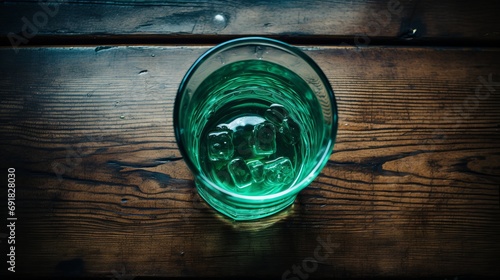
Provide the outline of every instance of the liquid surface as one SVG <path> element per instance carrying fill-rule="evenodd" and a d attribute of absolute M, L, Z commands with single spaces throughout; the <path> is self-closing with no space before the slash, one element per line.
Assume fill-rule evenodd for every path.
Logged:
<path fill-rule="evenodd" d="M 290 187 L 303 176 L 302 171 L 310 156 L 310 146 L 322 136 L 315 130 L 322 120 L 321 107 L 308 85 L 296 74 L 276 64 L 258 60 L 250 60 L 226 65 L 206 78 L 196 91 L 193 98 L 196 105 L 191 128 L 198 137 L 192 141 L 192 150 L 197 151 L 198 161 L 205 175 L 218 185 L 228 191 L 248 195 L 262 195 L 280 192 Z"/>

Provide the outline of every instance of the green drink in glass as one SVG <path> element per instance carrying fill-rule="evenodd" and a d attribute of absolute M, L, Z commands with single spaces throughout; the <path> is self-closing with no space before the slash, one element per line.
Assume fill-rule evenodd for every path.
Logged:
<path fill-rule="evenodd" d="M 200 57 L 190 69 L 179 87 L 174 110 L 174 125 L 178 145 L 187 164 L 194 174 L 199 194 L 216 210 L 236 220 L 251 220 L 274 214 L 292 204 L 298 192 L 312 182 L 326 163 L 332 150 L 337 130 L 337 111 L 333 92 L 325 76 L 313 60 L 298 49 L 279 41 L 263 38 L 251 37 L 229 41 L 213 48 Z"/>

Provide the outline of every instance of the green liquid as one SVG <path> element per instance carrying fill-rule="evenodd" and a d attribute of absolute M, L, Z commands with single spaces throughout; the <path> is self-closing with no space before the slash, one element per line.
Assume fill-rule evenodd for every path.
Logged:
<path fill-rule="evenodd" d="M 219 186 L 231 192 L 252 196 L 277 193 L 293 186 L 294 182 L 309 174 L 301 174 L 306 160 L 316 155 L 309 155 L 313 145 L 321 141 L 324 131 L 317 128 L 322 126 L 323 118 L 319 102 L 306 82 L 294 73 L 276 64 L 260 60 L 249 60 L 229 64 L 214 72 L 203 81 L 193 94 L 194 110 L 190 127 L 192 134 L 197 136 L 188 148 L 197 151 L 197 163 L 204 174 Z"/>

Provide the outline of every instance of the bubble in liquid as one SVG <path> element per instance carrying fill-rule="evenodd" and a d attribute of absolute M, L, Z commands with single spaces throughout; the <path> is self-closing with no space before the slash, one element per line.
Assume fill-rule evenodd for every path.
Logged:
<path fill-rule="evenodd" d="M 228 165 L 228 170 L 237 188 L 241 189 L 250 186 L 252 183 L 252 177 L 251 172 L 248 166 L 243 159 L 239 158 L 234 158 L 236 159 L 231 160 Z"/>
<path fill-rule="evenodd" d="M 218 131 L 214 131 L 209 133 L 207 139 L 208 137 L 208 151 L 209 159 L 212 161 L 227 160 L 231 159 L 234 153 L 234 148 L 232 140 L 232 130 L 220 130 Z"/>
<path fill-rule="evenodd" d="M 254 127 L 253 134 L 254 139 L 253 140 L 254 145 L 253 146 L 253 150 L 256 155 L 270 155 L 276 153 L 276 128 L 272 123 L 268 122 L 265 122 L 258 124 Z"/>
<path fill-rule="evenodd" d="M 276 159 L 268 162 L 264 165 L 264 176 L 266 184 L 275 185 L 281 185 L 288 184 L 292 182 L 294 178 L 294 173 L 293 166 L 290 160 L 286 157 L 280 157 Z"/>

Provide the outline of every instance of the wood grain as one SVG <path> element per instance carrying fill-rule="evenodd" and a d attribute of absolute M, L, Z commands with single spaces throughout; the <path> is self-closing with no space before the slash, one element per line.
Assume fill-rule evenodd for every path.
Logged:
<path fill-rule="evenodd" d="M 8 167 L 17 168 L 17 249 L 19 276 L 113 277 L 116 273 L 127 276 L 202 277 L 256 277 L 281 278 L 286 271 L 313 257 L 320 239 L 335 242 L 335 248 L 308 276 L 312 278 L 499 276 L 500 226 L 499 186 L 500 182 L 500 49 L 372 47 L 368 48 L 330 47 L 302 47 L 325 71 L 334 89 L 339 107 L 340 124 L 335 151 L 319 177 L 299 195 L 292 208 L 282 214 L 253 223 L 234 223 L 218 215 L 200 199 L 194 188 L 193 179 L 178 152 L 172 129 L 172 108 L 177 87 L 187 69 L 209 46 L 176 47 L 119 46 L 108 48 L 99 47 L 23 48 L 15 56 L 9 48 L 0 49 L 0 147 L 2 179 Z M 0 208 L 6 209 L 3 193 Z"/>
<path fill-rule="evenodd" d="M 120 36 L 127 35 L 127 43 L 132 41 L 149 44 L 174 43 L 184 40 L 194 43 L 206 41 L 223 41 L 230 37 L 256 35 L 271 36 L 301 44 L 305 39 L 318 38 L 323 42 L 339 44 L 343 42 L 360 46 L 376 42 L 383 43 L 423 44 L 427 42 L 443 44 L 467 44 L 471 46 L 500 43 L 497 15 L 500 5 L 499 1 L 467 1 L 397 0 L 375 1 L 358 0 L 354 1 L 320 1 L 316 0 L 298 1 L 162 1 L 155 0 L 141 1 L 90 1 L 86 0 L 66 1 L 45 1 L 53 4 L 47 13 L 35 0 L 21 2 L 0 1 L 0 38 L 3 45 L 12 45 L 8 34 L 16 34 L 27 40 L 10 38 L 20 46 L 28 44 L 65 44 L 69 42 L 83 44 L 105 42 L 124 42 Z"/>

